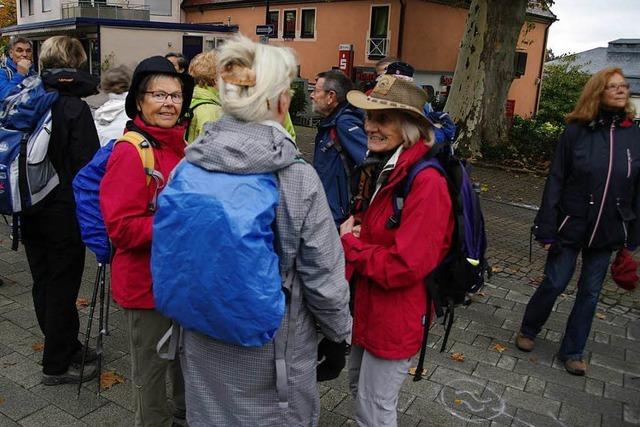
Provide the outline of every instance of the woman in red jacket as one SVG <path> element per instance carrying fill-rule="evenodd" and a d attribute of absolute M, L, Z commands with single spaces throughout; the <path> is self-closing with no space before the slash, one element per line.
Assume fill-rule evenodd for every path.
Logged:
<path fill-rule="evenodd" d="M 156 344 L 171 325 L 171 320 L 154 310 L 150 264 L 152 227 L 155 199 L 172 170 L 183 157 L 186 144 L 183 137 L 186 128 L 177 122 L 187 111 L 191 100 L 194 84 L 190 75 L 177 73 L 171 63 L 163 57 L 155 56 L 142 61 L 135 70 L 125 104 L 126 113 L 132 120 L 127 123 L 126 133 L 133 132 L 144 137 L 139 149 L 132 144 L 123 142 L 115 145 L 100 187 L 100 204 L 108 233 L 116 251 L 112 263 L 112 291 L 114 299 L 126 311 L 132 366 L 133 393 L 136 409 L 135 426 L 172 426 L 172 418 L 166 403 L 165 378 L 168 370 L 173 378 L 173 397 L 176 417 L 184 419 L 184 385 L 178 362 L 161 360 L 156 353 Z M 154 159 L 153 170 L 144 169 L 141 157 L 150 148 Z"/>
<path fill-rule="evenodd" d="M 356 400 L 356 420 L 362 426 L 395 426 L 398 394 L 412 358 L 419 350 L 424 329 L 426 291 L 423 279 L 444 259 L 449 247 L 454 223 L 446 180 L 432 167 L 418 173 L 402 210 L 402 219 L 399 226 L 390 228 L 388 220 L 393 214 L 392 196 L 397 185 L 403 182 L 411 166 L 425 155 L 433 144 L 434 136 L 422 108 L 427 99 L 426 93 L 412 83 L 385 74 L 378 82 L 369 97 L 358 91 L 350 91 L 347 97 L 350 103 L 368 111 L 365 126 L 368 138 L 368 154 L 362 174 L 371 178 L 361 180 L 356 209 L 362 211 L 342 224 L 340 232 L 347 262 L 347 277 L 355 284 L 352 345 L 349 367 L 350 388 Z"/>

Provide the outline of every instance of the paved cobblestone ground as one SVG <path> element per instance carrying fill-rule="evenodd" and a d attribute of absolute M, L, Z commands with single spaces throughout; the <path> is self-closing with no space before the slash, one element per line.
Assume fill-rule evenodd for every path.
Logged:
<path fill-rule="evenodd" d="M 446 352 L 438 353 L 443 332 L 440 325 L 433 327 L 430 337 L 425 379 L 416 383 L 407 375 L 398 404 L 400 426 L 599 426 L 640 425 L 640 309 L 637 293 L 624 294 L 607 284 L 587 347 L 588 373 L 586 377 L 574 377 L 566 373 L 555 357 L 573 299 L 573 284 L 558 302 L 532 353 L 519 352 L 512 343 L 526 303 L 541 275 L 544 253 L 534 246 L 531 265 L 528 260 L 529 228 L 536 211 L 510 205 L 503 202 L 536 205 L 539 199 L 544 179 L 477 167 L 472 175 L 486 188 L 482 195 L 490 243 L 489 258 L 496 271 L 483 292 L 475 297 L 474 303 L 458 311 Z M 0 289 L 0 426 L 68 426 L 93 425 L 129 426 L 133 420 L 125 321 L 122 311 L 112 304 L 110 312 L 110 334 L 105 341 L 106 368 L 123 376 L 126 381 L 96 395 L 96 381 L 84 385 L 80 399 L 76 399 L 75 386 L 44 387 L 40 383 L 41 335 L 34 315 L 31 297 L 31 280 L 23 250 L 13 252 L 9 250 L 8 230 L 5 226 L 0 232 L 0 275 L 6 282 Z M 320 424 L 324 426 L 353 425 L 353 402 L 347 393 L 346 376 L 344 372 L 338 379 L 319 385 L 322 409 Z M 90 299 L 96 270 L 94 259 L 89 255 L 80 297 Z M 298 128 L 301 149 L 309 159 L 313 129 Z M 82 332 L 86 327 L 88 307 L 80 308 Z M 453 352 L 463 353 L 464 361 L 455 361 L 450 357 Z"/>

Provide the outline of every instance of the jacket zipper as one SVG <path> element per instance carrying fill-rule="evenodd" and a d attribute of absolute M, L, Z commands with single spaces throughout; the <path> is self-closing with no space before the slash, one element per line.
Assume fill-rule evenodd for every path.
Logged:
<path fill-rule="evenodd" d="M 559 233 L 565 225 L 569 219 L 570 217 L 570 215 L 566 215 L 565 219 L 562 222 L 560 226 L 557 231 Z"/>
<path fill-rule="evenodd" d="M 343 196 L 340 185 L 340 181 L 338 176 L 335 177 L 336 181 L 336 184 L 338 192 L 338 196 L 339 208 L 342 215 L 345 216 L 346 214 L 344 207 L 343 200 Z"/>
<path fill-rule="evenodd" d="M 627 157 L 627 178 L 630 178 L 631 172 L 631 158 L 630 149 L 628 148 L 626 149 Z"/>
<path fill-rule="evenodd" d="M 601 219 L 604 207 L 606 200 L 608 189 L 610 184 L 610 180 L 612 171 L 613 156 L 614 130 L 615 126 L 613 122 L 610 127 L 610 136 L 609 140 L 610 150 L 608 171 L 602 198 L 601 203 L 598 214 L 588 246 L 591 247 Z"/>

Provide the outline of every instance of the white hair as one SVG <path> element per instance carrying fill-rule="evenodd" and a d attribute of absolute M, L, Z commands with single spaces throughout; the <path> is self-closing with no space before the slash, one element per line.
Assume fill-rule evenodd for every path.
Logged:
<path fill-rule="evenodd" d="M 225 43 L 219 50 L 217 57 L 217 64 L 219 76 L 218 83 L 221 102 L 224 112 L 242 121 L 257 122 L 273 118 L 277 113 L 278 98 L 283 91 L 288 90 L 297 71 L 297 61 L 292 49 L 256 43 L 243 36 L 239 35 Z M 256 74 L 256 86 L 241 86 L 225 82 L 220 75 L 221 71 L 229 64 L 239 64 L 249 68 Z"/>

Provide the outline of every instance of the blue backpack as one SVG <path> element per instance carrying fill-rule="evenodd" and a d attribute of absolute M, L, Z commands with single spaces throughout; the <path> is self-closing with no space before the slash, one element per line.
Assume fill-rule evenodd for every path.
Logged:
<path fill-rule="evenodd" d="M 454 310 L 457 305 L 469 303 L 468 295 L 479 291 L 483 287 L 485 273 L 490 277 L 491 271 L 485 257 L 487 244 L 484 220 L 480 205 L 480 200 L 463 162 L 455 156 L 449 144 L 436 144 L 432 148 L 425 157 L 414 164 L 409 170 L 405 179 L 395 188 L 392 200 L 394 213 L 387 221 L 386 228 L 395 228 L 400 225 L 404 200 L 409 196 L 412 184 L 416 176 L 425 169 L 434 168 L 446 179 L 453 209 L 455 225 L 450 249 L 446 257 L 425 280 L 428 297 L 425 325 L 430 325 L 433 309 L 438 318 L 443 317 L 443 325 L 447 324 L 440 352 L 444 351 L 454 319 Z M 425 326 L 420 356 L 413 381 L 421 380 L 429 328 Z"/>
<path fill-rule="evenodd" d="M 117 140 L 113 140 L 98 150 L 90 162 L 85 165 L 75 176 L 72 184 L 76 206 L 76 216 L 78 220 L 82 240 L 89 249 L 94 253 L 99 264 L 109 264 L 111 259 L 111 246 L 100 208 L 99 197 L 100 184 L 105 173 L 107 164 L 115 144 L 119 142 L 127 142 L 134 146 L 139 153 L 146 176 L 146 184 L 150 184 L 152 179 L 156 181 L 156 194 L 164 184 L 164 179 L 158 170 L 153 169 L 155 164 L 151 143 L 146 140 L 144 136 L 139 133 L 130 131 L 126 133 Z M 156 201 L 154 196 L 150 202 L 148 207 L 151 212 L 155 211 Z"/>
<path fill-rule="evenodd" d="M 437 144 L 449 144 L 453 143 L 456 137 L 457 127 L 448 114 L 448 113 L 440 111 L 428 111 L 425 106 L 425 115 L 434 127 L 435 138 Z"/>
<path fill-rule="evenodd" d="M 274 249 L 274 224 L 279 197 L 276 174 L 232 174 L 208 171 L 183 160 L 175 169 L 171 180 L 158 199 L 158 210 L 154 218 L 151 265 L 154 298 L 157 310 L 186 329 L 196 331 L 223 342 L 248 347 L 259 347 L 274 339 L 285 312 L 285 296 L 279 268 L 279 258 Z"/>

